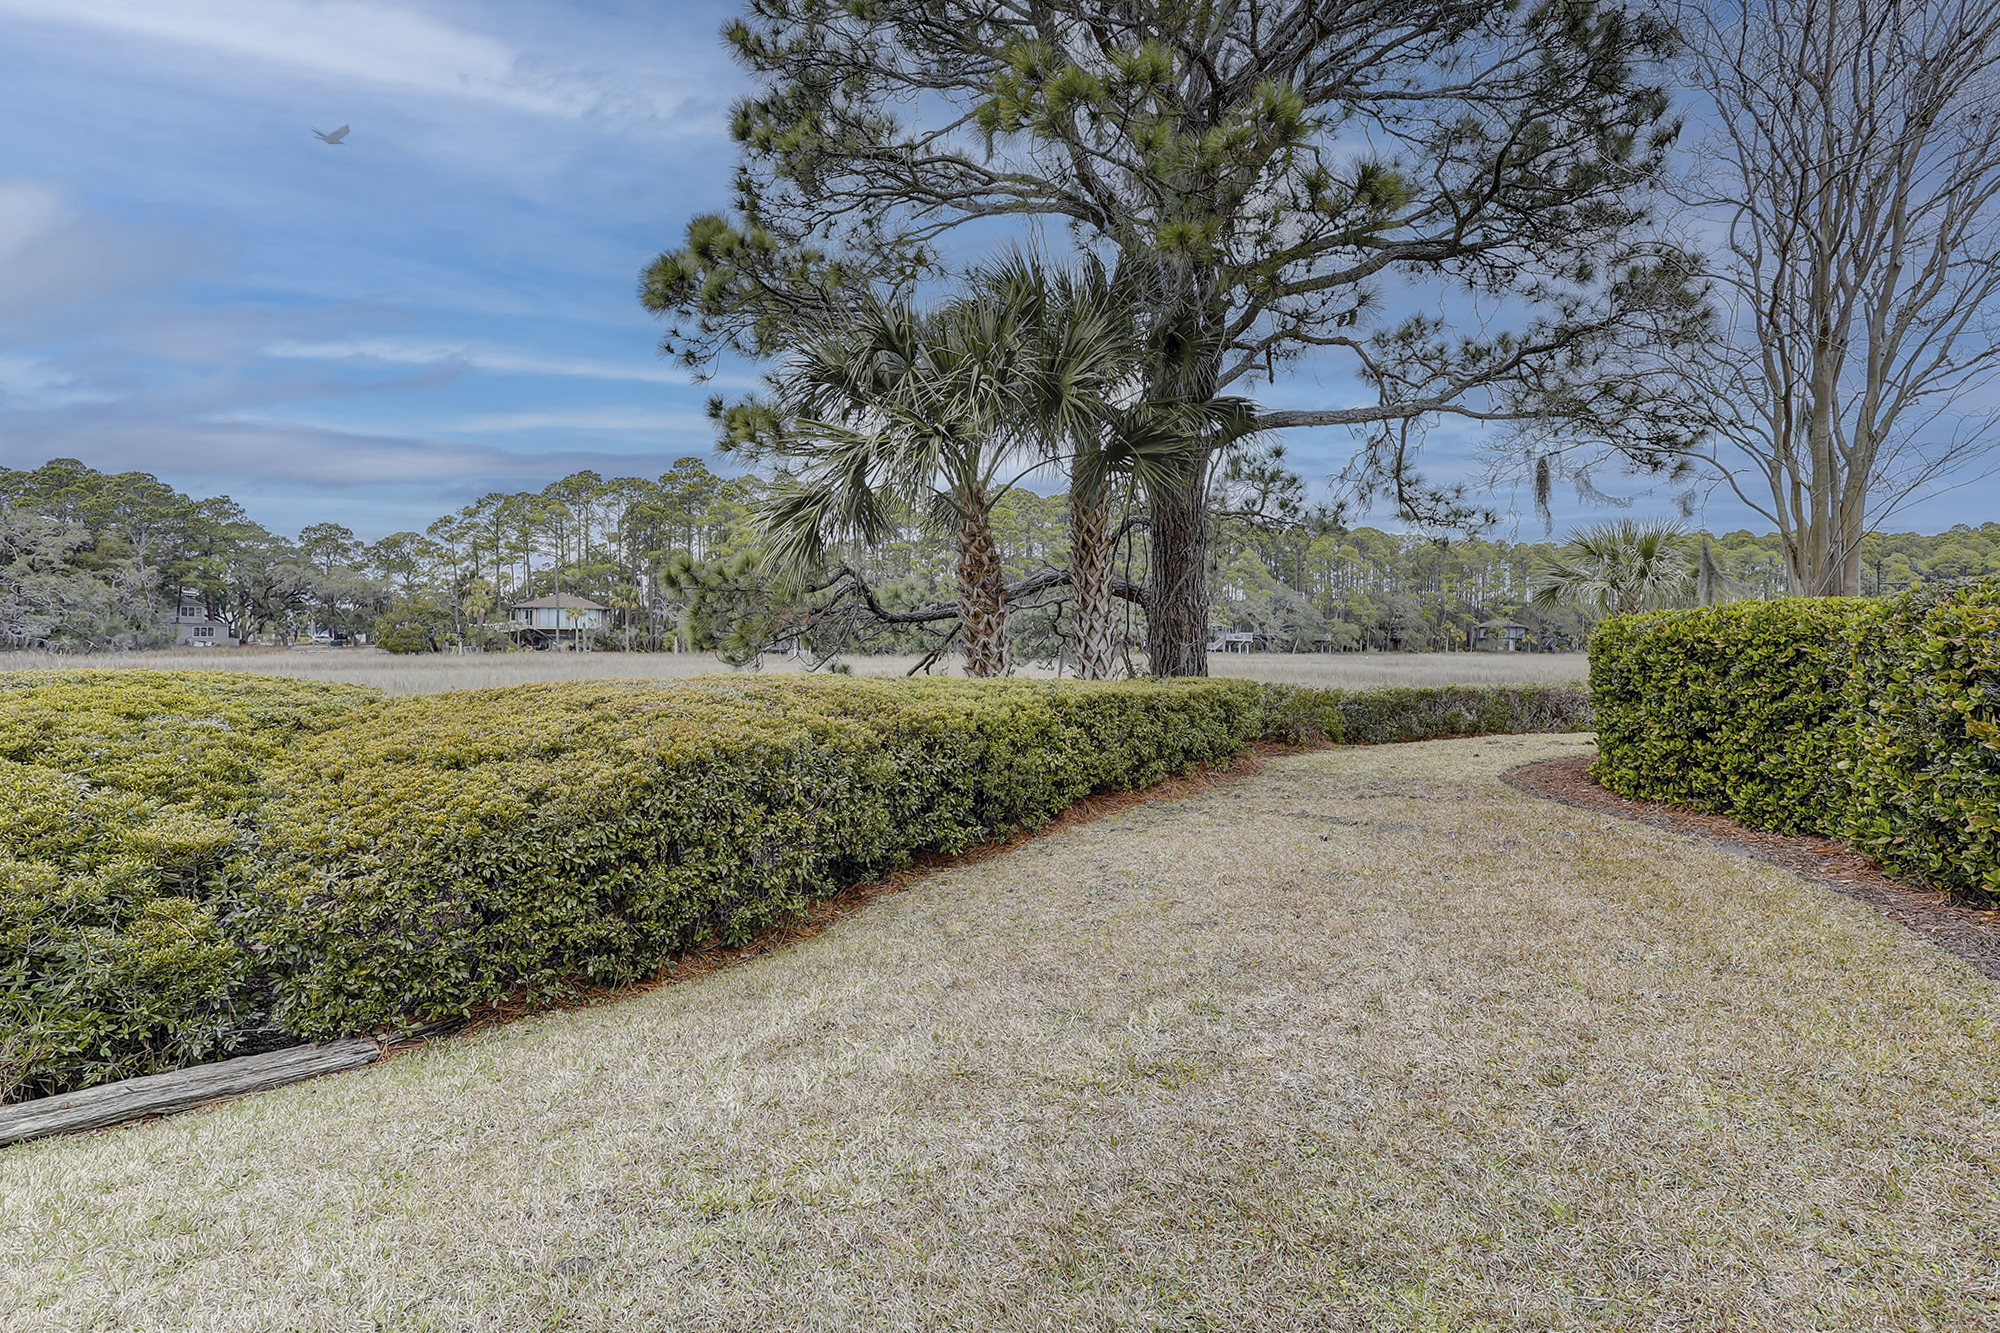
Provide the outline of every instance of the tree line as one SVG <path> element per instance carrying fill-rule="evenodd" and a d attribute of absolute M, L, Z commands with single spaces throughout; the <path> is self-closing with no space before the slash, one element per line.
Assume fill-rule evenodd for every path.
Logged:
<path fill-rule="evenodd" d="M 486 495 L 427 526 L 365 543 L 338 523 L 311 523 L 293 538 L 270 532 L 226 497 L 191 498 L 143 473 L 103 474 L 70 459 L 0 474 L 0 643 L 17 649 L 100 650 L 171 643 L 182 607 L 226 624 L 236 641 L 286 642 L 309 635 L 378 637 L 399 626 L 433 648 L 504 649 L 520 641 L 506 627 L 511 606 L 564 592 L 610 608 L 610 626 L 590 637 L 599 649 L 712 652 L 742 663 L 765 653 L 948 652 L 956 619 L 926 609 L 953 605 L 956 559 L 918 508 L 889 511 L 876 538 L 828 550 L 842 576 L 817 585 L 774 577 L 759 509 L 775 488 L 768 479 L 719 476 L 693 457 L 652 479 L 577 472 L 538 491 Z M 1209 634 L 1258 651 L 1452 650 L 1468 647 L 1475 627 L 1498 619 L 1523 624 L 1531 648 L 1577 648 L 1593 620 L 1589 607 L 1538 602 L 1535 583 L 1570 557 L 1569 544 L 1349 527 L 1327 509 L 1306 504 L 1304 483 L 1269 451 L 1245 455 L 1209 495 L 1208 580 L 1216 590 Z M 1073 586 L 1050 576 L 1071 566 L 1071 497 L 1010 486 L 987 510 L 1000 579 L 1024 592 L 1006 626 L 1009 659 L 1079 665 Z M 1921 581 L 2000 572 L 2000 522 L 1935 534 L 1869 534 L 1862 545 L 1866 593 L 1891 593 Z M 1722 599 L 1785 596 L 1789 579 L 1782 538 L 1741 531 L 1680 539 L 1681 600 L 1693 597 L 1696 543 L 1707 540 Z M 1143 497 L 1129 484 L 1107 498 L 1112 564 L 1133 585 L 1148 579 Z M 1110 647 L 1117 672 L 1144 670 L 1145 606 L 1130 600 L 1112 620 Z"/>

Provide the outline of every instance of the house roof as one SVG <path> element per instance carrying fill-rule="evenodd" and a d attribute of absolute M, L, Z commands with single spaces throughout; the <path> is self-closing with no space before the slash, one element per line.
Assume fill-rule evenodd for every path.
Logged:
<path fill-rule="evenodd" d="M 512 609 L 554 608 L 563 609 L 585 609 L 608 610 L 607 606 L 570 594 L 560 594 L 519 603 L 512 604 Z"/>

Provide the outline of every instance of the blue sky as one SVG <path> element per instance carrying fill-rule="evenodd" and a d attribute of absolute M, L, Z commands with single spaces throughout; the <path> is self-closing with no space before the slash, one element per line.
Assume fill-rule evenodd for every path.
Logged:
<path fill-rule="evenodd" d="M 696 213 L 724 208 L 733 153 L 725 129 L 728 105 L 749 88 L 716 34 L 735 6 L 706 0 L 539 0 L 0 0 L 0 100 L 9 130 L 0 152 L 0 465 L 28 468 L 62 455 L 108 471 L 145 470 L 194 495 L 228 493 L 274 531 L 337 520 L 369 538 L 424 524 L 487 491 L 533 488 L 582 467 L 613 475 L 654 475 L 685 454 L 708 454 L 707 394 L 751 386 L 743 369 L 699 387 L 654 351 L 660 329 L 634 299 L 638 272 Z M 1309 480 L 1336 469 L 1352 446 L 1342 431 L 1295 433 L 1286 443 Z M 1928 531 L 1992 516 L 1977 487 L 1911 512 L 1905 525 Z M 1441 429 L 1432 438 L 1431 472 L 1444 476 L 1469 462 L 1471 437 Z M 1260 390 L 1274 404 L 1346 393 L 1337 375 Z M 1719 530 L 1762 523 L 1718 498 L 1704 518 Z M 1600 516 L 1566 502 L 1558 523 Z M 338 148 L 311 135 L 352 125 Z M 1664 499 L 1640 501 L 1633 512 L 1666 512 Z"/>

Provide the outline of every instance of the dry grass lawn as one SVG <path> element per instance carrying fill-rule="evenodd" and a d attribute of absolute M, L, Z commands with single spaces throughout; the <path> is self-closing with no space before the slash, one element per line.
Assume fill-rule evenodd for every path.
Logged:
<path fill-rule="evenodd" d="M 1502 738 L 1299 754 L 1187 801 L 1146 804 L 917 881 L 792 948 L 680 985 L 445 1042 L 373 1067 L 156 1123 L 0 1150 L 0 1324 L 13 1333 L 59 1330 L 1072 1330 L 1999 1330 L 1996 991 L 1964 966 L 1855 904 L 1708 844 L 1528 798 L 1496 782 L 1501 769 L 1587 745 L 1574 736 Z"/>
<path fill-rule="evenodd" d="M 88 655 L 0 652 L 0 670 L 124 667 L 245 670 L 317 680 L 370 685 L 396 695 L 554 680 L 612 677 L 677 678 L 729 670 L 711 654 L 533 653 L 395 656 L 371 648 L 354 650 L 306 649 L 186 649 Z M 1495 654 L 1470 652 L 1433 654 L 1377 653 L 1337 654 L 1210 654 L 1210 670 L 1216 676 L 1346 688 L 1582 681 L 1589 665 L 1584 654 Z M 902 676 L 919 662 L 919 657 L 884 655 L 847 658 L 857 675 Z M 764 659 L 764 672 L 796 672 L 803 663 L 776 655 Z M 940 664 L 935 674 L 959 675 L 960 659 L 952 656 Z M 1055 674 L 1047 668 L 1025 665 L 1016 674 L 1044 679 Z"/>

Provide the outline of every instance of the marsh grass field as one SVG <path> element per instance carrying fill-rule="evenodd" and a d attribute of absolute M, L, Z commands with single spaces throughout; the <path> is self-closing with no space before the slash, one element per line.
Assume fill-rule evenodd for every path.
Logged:
<path fill-rule="evenodd" d="M 1589 751 L 1587 735 L 1506 737 L 1300 752 L 1182 799 L 1145 801 L 928 875 L 866 903 L 818 935 L 691 980 L 434 1044 L 380 1064 L 165 1120 L 0 1150 L 0 1322 L 12 1333 L 94 1330 L 1244 1330 L 1936 1330 L 2000 1330 L 2000 1056 L 1994 986 L 1867 907 L 1703 841 L 1530 798 L 1497 780 L 1514 765 Z"/>
<path fill-rule="evenodd" d="M 377 649 L 249 649 L 178 649 L 82 655 L 23 652 L 0 653 L 0 671 L 92 667 L 255 671 L 304 679 L 373 686 L 391 694 L 412 694 L 559 680 L 623 677 L 669 679 L 731 671 L 711 654 L 507 652 L 503 653 L 392 655 Z M 1453 684 L 1553 683 L 1585 680 L 1589 666 L 1585 655 L 1468 653 L 1210 654 L 1209 665 L 1213 676 L 1325 687 L 1429 686 Z M 841 658 L 858 676 L 903 676 L 919 664 L 919 657 L 882 655 Z M 760 670 L 775 673 L 804 671 L 807 659 L 766 656 Z M 1054 677 L 1053 669 L 1027 664 L 1015 674 L 1037 678 Z M 949 657 L 932 674 L 959 675 L 959 658 Z"/>

